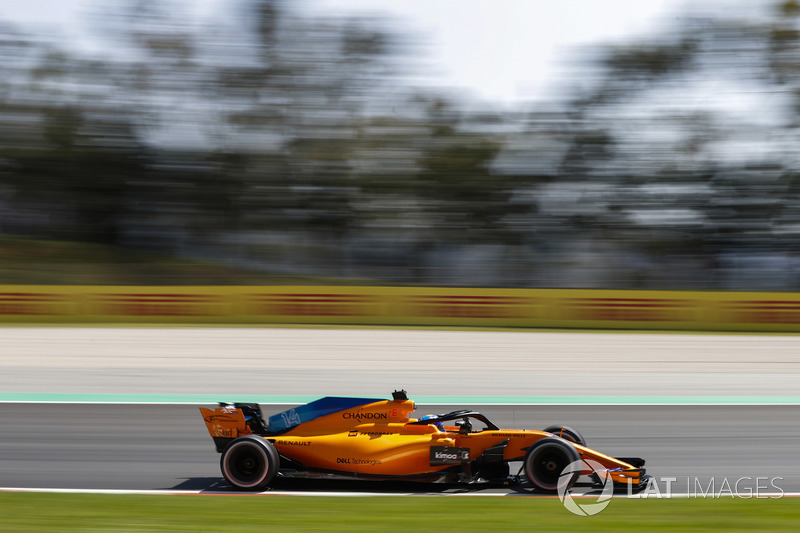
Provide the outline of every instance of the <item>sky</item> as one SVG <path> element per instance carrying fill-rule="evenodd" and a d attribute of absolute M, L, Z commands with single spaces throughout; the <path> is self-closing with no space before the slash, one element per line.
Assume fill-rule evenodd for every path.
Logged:
<path fill-rule="evenodd" d="M 501 103 L 510 103 L 543 97 L 559 74 L 559 64 L 572 48 L 598 42 L 618 41 L 652 31 L 683 3 L 677 0 L 383 0 L 316 0 L 308 4 L 321 11 L 338 12 L 384 12 L 406 21 L 410 30 L 431 37 L 435 60 L 442 65 L 440 77 L 435 82 L 461 88 L 478 98 Z"/>
<path fill-rule="evenodd" d="M 436 65 L 435 74 L 426 83 L 450 86 L 478 99 L 503 104 L 512 104 L 523 100 L 544 98 L 560 74 L 558 65 L 572 47 L 599 42 L 619 41 L 651 31 L 684 3 L 679 0 L 370 0 L 293 0 L 293 6 L 310 13 L 340 16 L 351 14 L 384 14 L 397 19 L 396 29 L 432 42 L 430 60 Z M 78 48 L 90 50 L 98 45 L 87 32 L 86 14 L 99 0 L 27 0 L 23 2 L 5 2 L 0 5 L 0 18 L 46 28 L 50 35 L 61 35 Z M 216 16 L 231 4 L 231 0 L 177 0 L 189 3 L 199 19 Z"/>

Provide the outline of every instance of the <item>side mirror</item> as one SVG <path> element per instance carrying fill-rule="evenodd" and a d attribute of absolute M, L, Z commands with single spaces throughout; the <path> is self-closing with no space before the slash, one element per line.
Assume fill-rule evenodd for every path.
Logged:
<path fill-rule="evenodd" d="M 469 434 L 472 430 L 472 425 L 468 419 L 464 417 L 464 419 L 456 421 L 455 424 L 459 429 L 459 434 Z"/>

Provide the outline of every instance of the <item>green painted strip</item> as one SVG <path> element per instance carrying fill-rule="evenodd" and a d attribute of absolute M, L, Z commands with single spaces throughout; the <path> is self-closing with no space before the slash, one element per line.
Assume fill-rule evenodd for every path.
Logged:
<path fill-rule="evenodd" d="M 410 397 L 418 404 L 425 405 L 585 405 L 800 405 L 800 396 L 584 396 L 455 396 L 422 395 Z M 147 394 L 15 393 L 0 393 L 0 403 L 83 403 L 178 404 L 214 404 L 220 401 L 239 402 L 250 402 L 264 404 L 302 404 L 318 399 L 320 395 L 297 395 L 199 394 L 195 395 Z"/>

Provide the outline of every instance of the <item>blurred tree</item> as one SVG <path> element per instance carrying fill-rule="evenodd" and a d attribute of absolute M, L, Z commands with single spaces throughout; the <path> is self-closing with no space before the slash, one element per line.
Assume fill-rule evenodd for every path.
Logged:
<path fill-rule="evenodd" d="M 400 52 L 411 48 L 380 19 L 304 16 L 287 1 L 241 0 L 214 22 L 199 23 L 176 3 L 131 1 L 102 7 L 95 20 L 109 53 L 93 58 L 72 54 L 42 39 L 0 25 L 0 229 L 43 236 L 162 248 L 178 253 L 316 273 L 381 276 L 373 263 L 392 271 L 391 280 L 430 282 L 424 271 L 434 255 L 447 273 L 446 255 L 469 258 L 485 253 L 497 284 L 506 274 L 504 262 L 516 262 L 517 283 L 556 286 L 703 288 L 741 286 L 741 278 L 722 273 L 731 264 L 800 254 L 800 172 L 795 161 L 800 108 L 800 8 L 795 0 L 781 2 L 765 17 L 681 17 L 664 31 L 621 45 L 596 49 L 583 63 L 596 77 L 584 76 L 566 103 L 548 103 L 497 114 L 439 91 L 418 92 L 398 82 L 400 70 L 415 64 Z"/>
<path fill-rule="evenodd" d="M 441 131 L 432 137 L 429 148 L 424 151 L 419 161 L 421 172 L 419 178 L 420 188 L 418 193 L 424 205 L 430 206 L 429 218 L 434 220 L 431 230 L 438 237 L 446 242 L 504 242 L 502 219 L 508 214 L 511 191 L 503 176 L 492 175 L 490 166 L 499 149 L 495 144 L 478 139 L 470 139 L 466 136 Z"/>
<path fill-rule="evenodd" d="M 680 24 L 637 41 L 611 47 L 592 57 L 598 78 L 568 103 L 563 116 L 570 139 L 560 167 L 559 183 L 546 186 L 538 206 L 562 226 L 561 233 L 570 232 L 567 242 L 589 241 L 616 249 L 616 253 L 597 252 L 596 266 L 619 272 L 614 255 L 641 259 L 621 263 L 623 285 L 634 279 L 644 287 L 704 288 L 727 287 L 741 283 L 741 276 L 732 281 L 730 257 L 753 266 L 752 288 L 786 287 L 787 272 L 771 272 L 769 264 L 789 265 L 800 250 L 789 235 L 800 236 L 788 220 L 796 221 L 800 206 L 789 185 L 794 174 L 800 87 L 800 36 L 797 31 L 800 12 L 796 1 L 781 2 L 762 18 L 735 18 L 735 10 L 712 17 L 676 19 Z M 562 201 L 565 194 L 581 198 L 580 210 L 566 209 Z M 620 283 L 605 279 L 600 284 Z"/>
<path fill-rule="evenodd" d="M 142 172 L 143 155 L 131 123 L 124 113 L 118 113 L 70 87 L 76 82 L 96 77 L 96 64 L 76 59 L 17 32 L 8 32 L 3 35 L 0 45 L 15 61 L 6 62 L 1 68 L 4 82 L 0 96 L 0 162 L 0 183 L 9 190 L 14 201 L 4 227 L 20 233 L 109 244 L 118 244 L 129 195 L 128 183 Z"/>

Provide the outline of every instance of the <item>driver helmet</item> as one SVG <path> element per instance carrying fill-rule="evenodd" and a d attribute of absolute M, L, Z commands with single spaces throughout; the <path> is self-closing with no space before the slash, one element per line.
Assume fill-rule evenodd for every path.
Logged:
<path fill-rule="evenodd" d="M 421 420 L 433 420 L 438 419 L 438 416 L 433 414 L 427 414 L 422 417 Z M 435 423 L 431 424 L 433 425 L 440 431 L 444 432 L 444 426 L 443 422 L 437 422 L 439 423 Z"/>

